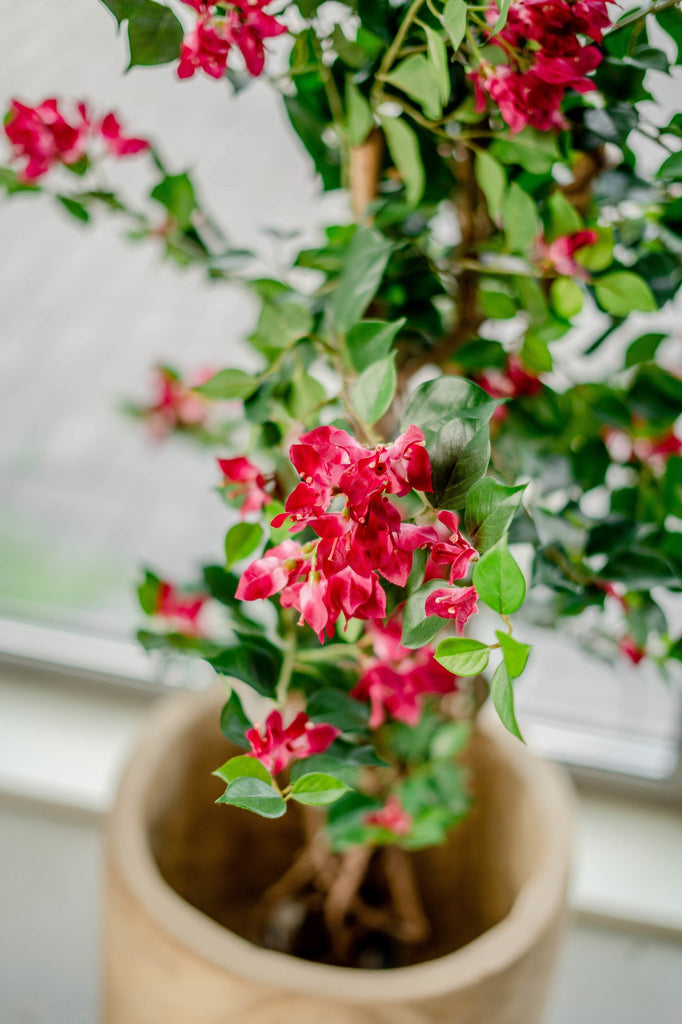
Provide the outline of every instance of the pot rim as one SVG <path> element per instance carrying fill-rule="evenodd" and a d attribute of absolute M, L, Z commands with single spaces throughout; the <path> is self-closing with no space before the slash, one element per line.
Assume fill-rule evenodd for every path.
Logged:
<path fill-rule="evenodd" d="M 177 738 L 217 704 L 224 690 L 220 687 L 201 693 L 175 694 L 158 702 L 147 718 L 123 776 L 107 830 L 108 859 L 111 866 L 153 920 L 193 954 L 218 967 L 265 985 L 348 1002 L 412 1002 L 480 983 L 510 968 L 540 939 L 563 909 L 568 878 L 575 797 L 566 773 L 555 765 L 536 759 L 503 729 L 495 715 L 483 716 L 479 727 L 503 752 L 504 758 L 530 789 L 538 818 L 544 828 L 538 867 L 521 888 L 508 915 L 479 936 L 453 952 L 422 963 L 376 971 L 321 964 L 258 946 L 235 934 L 184 900 L 163 878 L 151 851 L 147 818 L 149 784 Z"/>

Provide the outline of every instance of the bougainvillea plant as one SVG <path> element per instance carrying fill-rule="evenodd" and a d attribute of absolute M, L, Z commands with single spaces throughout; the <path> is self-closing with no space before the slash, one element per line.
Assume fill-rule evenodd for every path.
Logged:
<path fill-rule="evenodd" d="M 173 64 L 180 79 L 201 75 L 226 80 L 236 94 L 257 76 L 270 78 L 325 190 L 347 190 L 348 218 L 298 254 L 282 279 L 257 277 L 251 253 L 232 243 L 201 203 L 189 173 L 167 169 L 156 147 L 128 132 L 114 113 L 94 114 L 83 101 L 12 99 L 4 125 L 10 151 L 0 184 L 9 194 L 49 194 L 84 223 L 102 208 L 122 219 L 132 239 L 148 240 L 181 265 L 199 265 L 211 279 L 242 282 L 261 302 L 258 323 L 248 339 L 260 370 L 158 368 L 154 396 L 135 409 L 158 438 L 178 431 L 216 445 L 216 486 L 234 512 L 220 563 L 205 568 L 200 586 L 180 587 L 148 571 L 139 591 L 152 625 L 140 635 L 149 648 L 178 649 L 204 657 L 229 684 L 221 729 L 243 752 L 216 770 L 227 786 L 220 800 L 277 819 L 292 803 L 326 809 L 319 823 L 332 872 L 304 853 L 294 875 L 299 888 L 346 886 L 327 906 L 328 920 L 351 907 L 362 920 L 361 881 L 377 851 L 408 886 L 397 852 L 439 843 L 468 809 L 467 786 L 458 755 L 488 690 L 503 723 L 518 736 L 513 688 L 529 657 L 522 621 L 578 625 L 582 645 L 627 664 L 653 660 L 661 669 L 682 658 L 682 639 L 667 618 L 682 578 L 682 340 L 661 329 L 658 311 L 673 301 L 682 279 L 682 113 L 658 120 L 649 89 L 680 60 L 682 13 L 672 0 L 625 12 L 613 0 L 347 0 L 229 1 L 102 0 L 127 36 L 130 66 Z M 157 180 L 137 206 L 96 184 L 101 160 L 150 160 Z M 419 938 L 419 912 L 409 900 L 380 927 Z M 369 923 L 376 930 L 377 908 L 363 907 Z"/>

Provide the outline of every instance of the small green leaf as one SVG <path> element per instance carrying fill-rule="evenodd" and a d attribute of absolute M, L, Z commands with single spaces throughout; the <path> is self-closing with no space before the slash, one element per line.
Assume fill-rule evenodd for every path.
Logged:
<path fill-rule="evenodd" d="M 425 172 L 417 136 L 413 129 L 401 118 L 385 118 L 381 120 L 389 153 L 401 177 L 405 187 L 407 201 L 410 206 L 416 206 L 423 196 L 425 185 Z"/>
<path fill-rule="evenodd" d="M 329 723 L 345 733 L 362 731 L 367 728 L 369 712 L 366 705 L 352 697 L 346 692 L 329 687 L 316 690 L 307 701 L 306 711 L 312 721 Z M 342 655 L 337 654 L 337 662 Z"/>
<path fill-rule="evenodd" d="M 530 645 L 525 644 L 515 639 L 510 635 L 501 631 L 496 631 L 496 635 L 500 644 L 506 669 L 511 678 L 517 678 L 522 674 L 526 666 L 531 649 Z"/>
<path fill-rule="evenodd" d="M 662 178 L 679 180 L 682 176 L 682 151 L 672 154 L 664 161 L 657 172 L 657 177 Z"/>
<path fill-rule="evenodd" d="M 488 646 L 478 641 L 464 637 L 462 638 L 448 638 L 439 642 L 435 656 L 437 661 L 455 675 L 464 676 L 476 676 L 487 666 L 490 655 L 490 650 Z"/>
<path fill-rule="evenodd" d="M 256 639 L 238 634 L 239 644 L 233 647 L 225 648 L 214 655 L 206 659 L 216 671 L 223 675 L 241 680 L 246 683 L 263 696 L 273 697 L 279 675 L 282 659 L 281 651 L 262 637 Z"/>
<path fill-rule="evenodd" d="M 300 803 L 312 806 L 323 806 L 333 803 L 351 789 L 343 780 L 318 771 L 298 776 L 291 789 L 291 798 Z"/>
<path fill-rule="evenodd" d="M 90 219 L 90 215 L 84 204 L 70 197 L 62 195 L 57 195 L 56 197 L 66 210 L 75 218 L 83 222 L 88 222 Z"/>
<path fill-rule="evenodd" d="M 501 720 L 507 730 L 520 740 L 524 742 L 515 717 L 513 687 L 504 662 L 500 662 L 492 677 L 490 688 L 491 698 Z"/>
<path fill-rule="evenodd" d="M 175 175 L 167 175 L 154 187 L 151 193 L 151 198 L 163 205 L 174 220 L 180 230 L 185 230 L 190 226 L 193 214 L 196 209 L 196 198 L 193 184 L 186 173 Z"/>
<path fill-rule="evenodd" d="M 508 549 L 506 538 L 504 536 L 484 554 L 474 567 L 472 581 L 480 598 L 493 610 L 506 615 L 515 612 L 522 604 L 525 597 L 526 587 L 524 576 Z"/>
<path fill-rule="evenodd" d="M 436 120 L 442 115 L 441 93 L 438 75 L 435 66 L 423 54 L 414 54 L 404 59 L 389 73 L 384 76 L 386 82 L 418 102 L 427 117 Z"/>
<path fill-rule="evenodd" d="M 160 578 L 147 570 L 143 581 L 138 587 L 138 597 L 141 608 L 148 615 L 153 615 L 157 612 L 160 586 Z"/>
<path fill-rule="evenodd" d="M 555 311 L 562 317 L 569 319 L 581 311 L 584 298 L 582 290 L 576 282 L 568 277 L 559 277 L 553 281 L 550 290 L 550 300 Z"/>
<path fill-rule="evenodd" d="M 536 206 L 533 200 L 516 182 L 512 182 L 504 197 L 502 205 L 502 215 L 504 226 L 507 250 L 526 255 L 538 233 L 538 223 Z"/>
<path fill-rule="evenodd" d="M 220 371 L 212 378 L 194 389 L 194 390 L 208 398 L 216 400 L 245 399 L 254 393 L 259 385 L 258 377 L 238 369 L 225 369 Z"/>
<path fill-rule="evenodd" d="M 480 553 L 484 553 L 496 544 L 506 533 L 519 507 L 526 484 L 510 487 L 499 483 L 491 477 L 484 477 L 471 488 L 467 496 L 465 515 L 465 525 L 473 545 Z"/>
<path fill-rule="evenodd" d="M 227 783 L 231 783 L 238 778 L 245 777 L 258 778 L 270 786 L 274 785 L 272 777 L 266 768 L 256 757 L 249 755 L 239 755 L 230 759 L 212 773 Z"/>
<path fill-rule="evenodd" d="M 393 244 L 373 228 L 362 226 L 355 233 L 348 249 L 344 265 L 332 302 L 334 325 L 344 335 L 359 321 L 375 294 L 381 282 Z"/>
<path fill-rule="evenodd" d="M 631 367 L 643 362 L 648 362 L 653 360 L 660 344 L 667 336 L 662 333 L 657 333 L 653 332 L 641 336 L 631 343 L 627 349 L 625 363 L 625 367 Z"/>
<path fill-rule="evenodd" d="M 372 364 L 365 369 L 354 384 L 351 395 L 354 406 L 362 420 L 370 425 L 376 423 L 389 408 L 393 400 L 397 383 L 397 377 L 395 365 L 395 353 L 394 353 Z"/>
<path fill-rule="evenodd" d="M 560 190 L 556 190 L 548 197 L 547 204 L 549 216 L 549 226 L 545 236 L 550 243 L 559 237 L 572 234 L 582 228 L 583 224 L 581 216 L 573 205 Z"/>
<path fill-rule="evenodd" d="M 261 310 L 256 332 L 250 339 L 256 348 L 266 351 L 272 350 L 277 352 L 290 347 L 297 341 L 308 336 L 314 324 L 309 310 L 295 302 L 266 299 Z"/>
<path fill-rule="evenodd" d="M 370 320 L 364 320 L 352 326 L 346 337 L 346 344 L 349 356 L 354 368 L 360 372 L 364 370 L 372 364 L 386 357 L 396 336 L 406 322 L 405 317 L 393 322 Z"/>
<path fill-rule="evenodd" d="M 501 214 L 503 198 L 507 183 L 506 176 L 503 166 L 486 151 L 478 151 L 475 158 L 475 178 L 486 199 L 491 219 L 496 220 Z"/>
<path fill-rule="evenodd" d="M 348 140 L 351 146 L 358 146 L 364 142 L 374 126 L 374 120 L 370 104 L 362 93 L 354 83 L 349 74 L 346 78 L 345 93 L 346 117 L 346 125 L 348 136 Z"/>
<path fill-rule="evenodd" d="M 434 590 L 442 588 L 445 584 L 442 579 L 429 581 L 412 594 L 408 599 L 404 607 L 401 644 L 406 647 L 412 649 L 418 649 L 428 644 L 443 627 L 445 623 L 443 619 L 436 616 L 426 616 L 425 609 L 425 601 Z"/>
<path fill-rule="evenodd" d="M 490 37 L 493 37 L 505 27 L 507 21 L 509 9 L 511 4 L 511 0 L 501 0 L 499 7 L 499 14 L 490 32 Z"/>
<path fill-rule="evenodd" d="M 657 308 L 656 302 L 649 286 L 640 276 L 629 271 L 615 271 L 594 281 L 596 297 L 599 304 L 606 312 L 619 317 L 623 317 L 636 310 L 646 312 L 654 312 Z"/>
<path fill-rule="evenodd" d="M 232 527 L 228 532 L 225 539 L 226 564 L 228 568 L 252 554 L 259 546 L 263 538 L 263 531 L 261 526 L 256 523 L 241 522 Z"/>
<path fill-rule="evenodd" d="M 440 99 L 443 105 L 447 104 L 450 97 L 451 87 L 447 48 L 443 36 L 428 26 L 424 26 L 430 59 L 435 71 L 440 93 Z"/>
<path fill-rule="evenodd" d="M 466 31 L 468 9 L 465 0 L 448 0 L 442 15 L 442 20 L 453 47 L 457 51 L 463 41 Z"/>
<path fill-rule="evenodd" d="M 502 403 L 492 398 L 484 389 L 462 377 L 451 375 L 445 375 L 429 381 L 417 387 L 409 399 L 401 420 L 404 430 L 412 423 L 423 428 L 441 425 L 454 418 L 488 421 L 497 407 Z"/>
<path fill-rule="evenodd" d="M 612 227 L 597 227 L 597 242 L 593 245 L 585 246 L 575 252 L 574 257 L 577 263 L 590 272 L 596 273 L 605 269 L 613 262 L 614 235 Z"/>
<path fill-rule="evenodd" d="M 249 810 L 263 817 L 274 819 L 283 816 L 286 812 L 286 803 L 273 787 L 259 778 L 241 777 L 230 783 L 225 793 L 215 802 L 235 806 Z"/>
<path fill-rule="evenodd" d="M 175 14 L 167 7 L 148 0 L 128 12 L 128 34 L 130 53 L 130 61 L 129 68 L 139 65 L 149 66 L 168 63 L 178 59 L 184 34 L 184 29 Z"/>
<path fill-rule="evenodd" d="M 230 695 L 221 712 L 220 725 L 222 734 L 231 742 L 240 747 L 244 747 L 248 745 L 245 739 L 245 732 L 252 728 L 253 724 L 245 713 L 240 699 L 234 690 Z"/>
<path fill-rule="evenodd" d="M 434 441 L 429 443 L 429 452 L 431 461 L 433 492 L 427 496 L 433 507 L 456 510 L 464 507 L 469 490 L 487 471 L 490 458 L 490 440 L 488 422 L 468 419 L 452 419 L 440 428 Z"/>

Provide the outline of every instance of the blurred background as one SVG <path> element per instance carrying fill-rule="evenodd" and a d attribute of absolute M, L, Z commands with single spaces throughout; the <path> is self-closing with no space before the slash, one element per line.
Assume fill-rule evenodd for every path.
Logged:
<path fill-rule="evenodd" d="M 138 650 L 133 639 L 139 620 L 134 587 L 142 563 L 179 580 L 220 554 L 228 515 L 213 489 L 218 481 L 213 459 L 177 438 L 161 443 L 120 409 L 126 401 L 150 399 L 153 365 L 163 361 L 186 371 L 227 364 L 250 368 L 239 340 L 252 329 L 254 308 L 248 296 L 230 284 L 206 282 L 198 271 L 164 263 L 154 243 L 131 245 L 107 215 L 85 226 L 37 195 L 0 196 L 0 778 L 0 894 L 4 925 L 0 939 L 0 1019 L 9 1024 L 86 1023 L 97 1019 L 99 835 L 118 772 L 145 708 L 167 685 L 203 686 L 206 676 L 181 669 L 163 673 Z M 538 634 L 533 666 L 520 697 L 520 721 L 534 748 L 570 763 L 581 786 L 581 826 L 573 904 L 576 911 L 547 1024 L 596 1024 L 600 1022 L 676 1024 L 682 1019 L 682 774 L 680 767 L 680 692 L 643 668 L 601 665 L 576 651 L 576 642 Z M 331 218 L 348 216 L 338 196 L 321 197 L 306 157 L 288 127 L 276 95 L 261 81 L 234 97 L 227 85 L 200 78 L 180 83 L 171 68 L 137 69 L 124 76 L 125 46 L 108 11 L 96 0 L 0 2 L 0 107 L 14 97 L 32 105 L 51 95 L 86 99 L 98 113 L 115 110 L 131 133 L 154 139 L 171 172 L 191 169 L 203 199 L 236 247 L 257 249 L 266 267 L 278 265 Z M 144 160 L 131 159 L 111 168 L 111 177 L 133 195 L 147 184 Z M 653 73 L 650 87 L 673 105 L 681 83 Z"/>

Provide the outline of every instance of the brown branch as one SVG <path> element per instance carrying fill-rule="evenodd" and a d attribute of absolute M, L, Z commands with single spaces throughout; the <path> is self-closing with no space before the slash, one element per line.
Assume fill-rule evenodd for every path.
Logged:
<path fill-rule="evenodd" d="M 357 221 L 369 224 L 371 219 L 366 212 L 369 205 L 377 196 L 379 175 L 381 170 L 383 155 L 383 133 L 376 127 L 371 132 L 365 142 L 360 145 L 352 147 L 350 153 L 350 184 L 352 208 L 354 216 Z"/>

